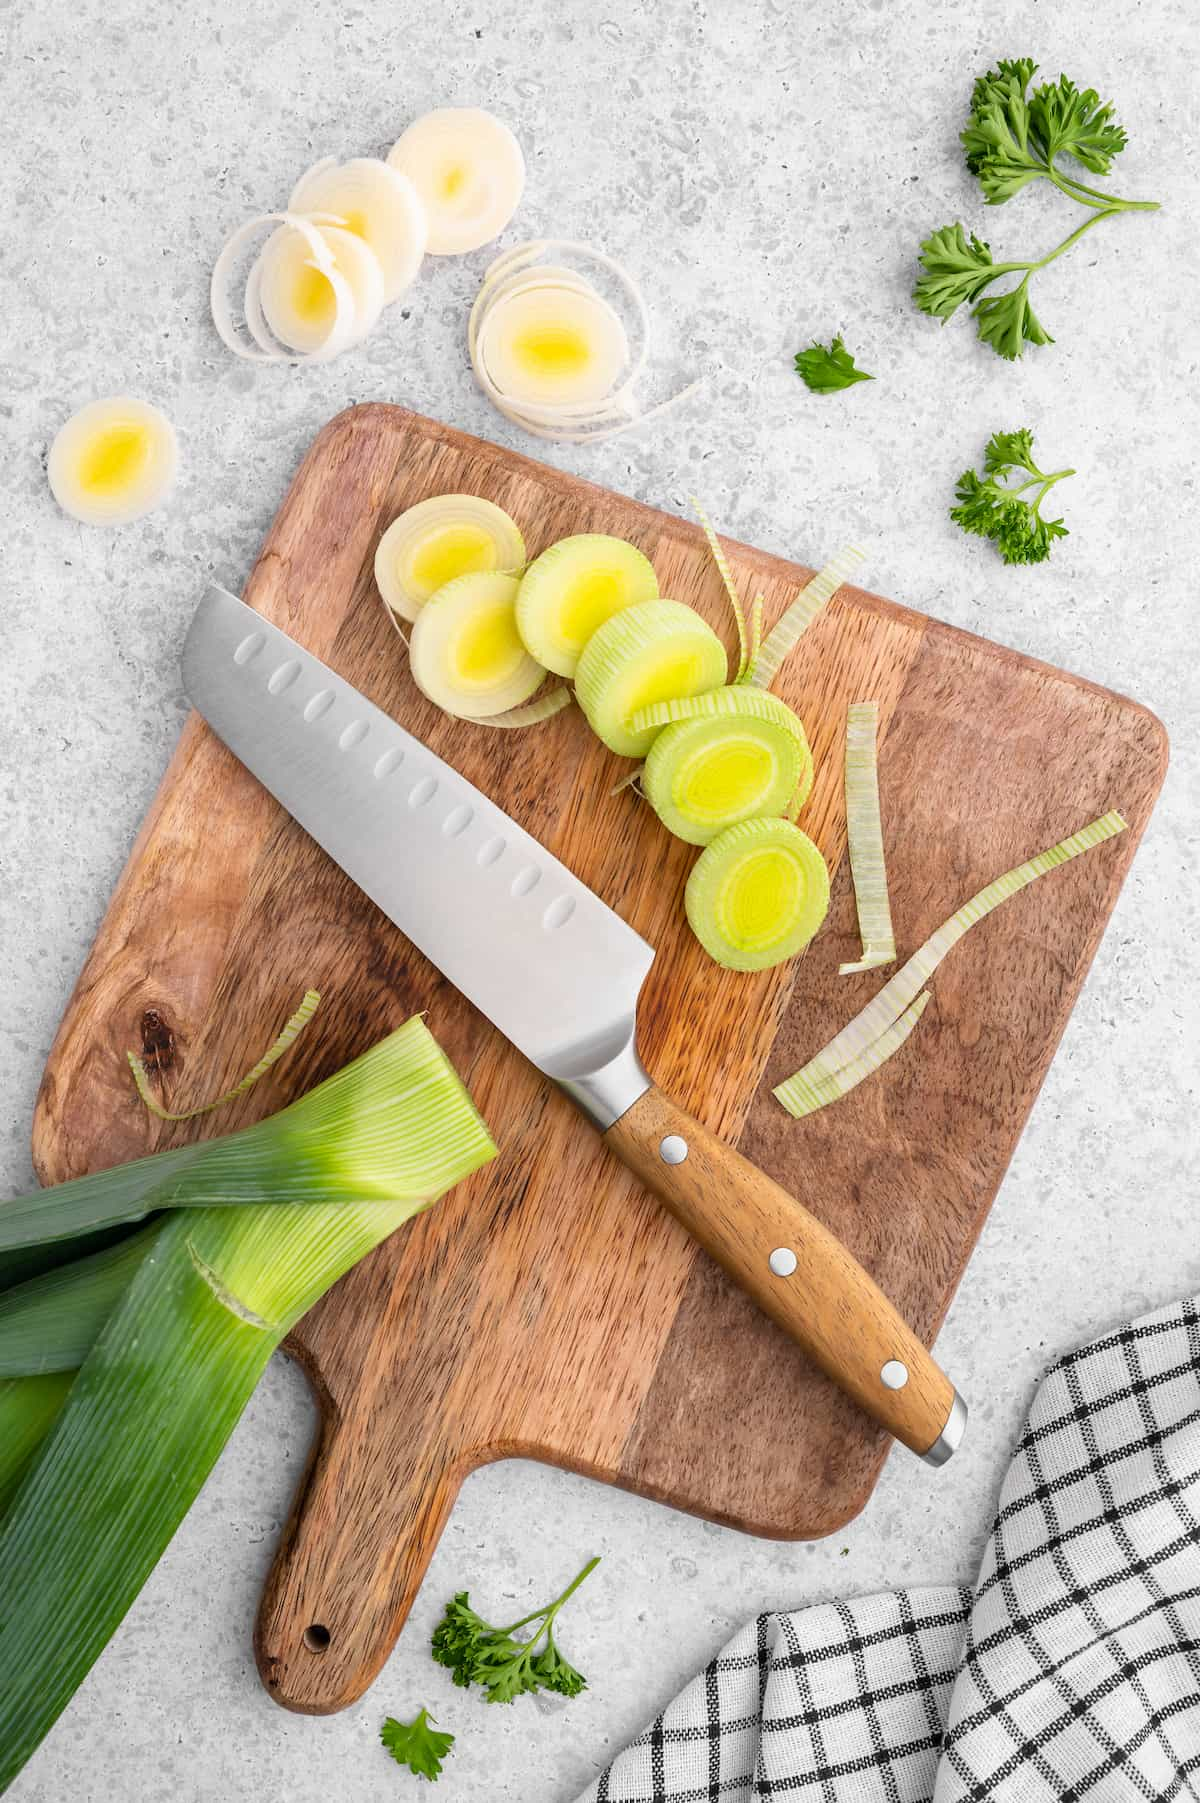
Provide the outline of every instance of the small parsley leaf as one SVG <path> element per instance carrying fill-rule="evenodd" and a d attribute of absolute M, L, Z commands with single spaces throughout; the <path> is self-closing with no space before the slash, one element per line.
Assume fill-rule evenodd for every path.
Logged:
<path fill-rule="evenodd" d="M 846 351 L 842 338 L 837 335 L 828 349 L 816 342 L 808 349 L 796 354 L 795 367 L 808 388 L 815 393 L 837 392 L 862 381 L 873 380 L 874 376 L 856 367 L 852 353 Z"/>
<path fill-rule="evenodd" d="M 413 1774 L 435 1782 L 442 1772 L 442 1762 L 454 1744 L 455 1736 L 449 1732 L 439 1731 L 431 1725 L 434 1720 L 423 1706 L 412 1722 L 406 1724 L 388 1716 L 381 1730 L 381 1742 L 398 1764 L 407 1766 Z"/>
<path fill-rule="evenodd" d="M 950 517 L 966 532 L 992 540 L 1005 564 L 1037 564 L 1049 558 L 1054 541 L 1069 535 L 1062 520 L 1043 520 L 1040 509 L 1051 486 L 1075 473 L 1071 468 L 1048 474 L 1037 467 L 1033 455 L 1033 434 L 1027 427 L 1011 432 L 996 432 L 984 451 L 984 476 L 968 468 L 960 477 L 955 490 L 957 505 L 950 510 Z M 1002 478 L 1024 474 L 1026 479 L 1010 485 Z"/>

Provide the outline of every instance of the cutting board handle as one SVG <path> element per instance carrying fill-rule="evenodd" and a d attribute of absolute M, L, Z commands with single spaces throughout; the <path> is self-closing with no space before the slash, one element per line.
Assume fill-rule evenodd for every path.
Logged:
<path fill-rule="evenodd" d="M 370 1413 L 358 1395 L 349 1417 L 326 1413 L 262 1597 L 255 1632 L 255 1653 L 262 1682 L 273 1699 L 286 1708 L 307 1714 L 330 1714 L 353 1704 L 375 1679 L 392 1650 L 466 1474 L 422 1440 L 419 1421 L 414 1419 L 410 1441 L 390 1418 L 387 1433 L 373 1431 Z"/>
<path fill-rule="evenodd" d="M 966 1406 L 921 1341 L 851 1253 L 820 1221 L 755 1165 L 719 1139 L 652 1085 L 603 1135 L 606 1143 L 668 1207 L 680 1222 L 806 1353 L 878 1423 L 934 1466 L 946 1462 L 960 1442 L 966 1419 Z"/>

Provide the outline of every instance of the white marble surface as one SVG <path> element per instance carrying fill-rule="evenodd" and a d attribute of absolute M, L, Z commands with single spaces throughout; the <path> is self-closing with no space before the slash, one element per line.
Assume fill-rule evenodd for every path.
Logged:
<path fill-rule="evenodd" d="M 324 419 L 354 399 L 394 399 L 527 450 L 472 387 L 463 352 L 464 314 L 487 254 L 434 263 L 365 348 L 324 369 L 256 371 L 225 354 L 207 319 L 207 271 L 225 233 L 244 215 L 281 204 L 296 173 L 321 154 L 382 153 L 408 120 L 436 103 L 484 103 L 512 122 L 527 149 L 531 176 L 518 230 L 595 238 L 641 273 L 653 301 L 660 358 L 706 375 L 705 395 L 639 434 L 600 448 L 549 450 L 552 461 L 643 498 L 681 508 L 694 487 L 729 533 L 811 559 L 853 534 L 873 545 L 873 587 L 1133 694 L 1161 713 L 1175 742 L 1169 784 L 939 1346 L 975 1407 L 967 1446 L 939 1476 L 897 1455 L 863 1517 L 831 1542 L 806 1547 L 757 1542 L 555 1471 L 508 1463 L 469 1480 L 394 1659 L 360 1706 L 322 1721 L 284 1714 L 259 1689 L 249 1650 L 254 1605 L 314 1419 L 299 1372 L 277 1361 L 170 1552 L 64 1719 L 10 1792 L 16 1803 L 389 1799 L 419 1792 L 375 1744 L 381 1718 L 425 1704 L 460 1737 L 438 1796 L 565 1803 L 747 1613 L 885 1585 L 970 1575 L 1009 1446 L 1039 1368 L 1053 1352 L 1200 1281 L 1195 1225 L 1197 848 L 1196 564 L 1197 168 L 1194 16 L 1187 0 L 826 4 L 467 0 L 420 7 L 407 0 L 207 0 L 151 10 L 124 0 L 7 0 L 0 83 L 6 221 L 0 243 L 0 412 L 4 466 L 0 718 L 0 1075 L 5 1106 L 1 1183 L 27 1187 L 29 1111 L 56 1021 L 184 714 L 176 661 L 182 628 L 207 575 L 239 584 L 306 444 Z M 1037 309 L 1059 343 L 1008 367 L 956 320 L 941 331 L 907 300 L 918 238 L 958 215 L 1017 255 L 1055 243 L 1067 203 L 1035 192 L 985 216 L 956 150 L 971 79 L 998 56 L 1028 52 L 1111 95 L 1132 134 L 1118 189 L 1163 200 L 1163 213 L 1108 224 L 1040 280 Z M 446 1595 L 463 1584 L 498 1615 L 559 1585 L 591 1551 L 605 1556 L 564 1637 L 593 1684 L 578 1702 L 490 1709 L 454 1689 L 427 1657 L 428 1631 Z M 184 467 L 175 502 L 143 523 L 109 535 L 74 526 L 50 502 L 42 462 L 55 426 L 80 402 L 123 388 L 164 404 L 180 428 Z M 1024 423 L 1079 476 L 1060 492 L 1072 534 L 1047 568 L 1010 571 L 946 520 L 950 487 L 994 427 Z M 789 366 L 796 347 L 840 327 L 878 382 L 826 401 L 809 398 Z"/>

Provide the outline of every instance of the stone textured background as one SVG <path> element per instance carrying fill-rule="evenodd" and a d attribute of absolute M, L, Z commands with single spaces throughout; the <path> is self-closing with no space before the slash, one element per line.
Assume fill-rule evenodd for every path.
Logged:
<path fill-rule="evenodd" d="M 6 196 L 0 251 L 0 454 L 3 458 L 0 732 L 0 1088 L 5 1104 L 1 1184 L 27 1188 L 29 1111 L 56 1021 L 185 713 L 176 664 L 181 633 L 207 576 L 238 587 L 305 447 L 323 420 L 351 401 L 389 398 L 529 451 L 473 388 L 463 351 L 465 313 L 489 254 L 433 262 L 365 347 L 322 370 L 253 369 L 223 351 L 207 317 L 207 273 L 226 233 L 246 215 L 282 204 L 296 175 L 319 155 L 383 154 L 407 121 L 435 104 L 487 104 L 513 124 L 529 156 L 529 189 L 512 233 L 594 238 L 640 274 L 652 304 L 660 368 L 703 372 L 704 393 L 645 430 L 597 449 L 549 448 L 553 462 L 677 510 L 694 488 L 728 533 L 812 561 L 852 536 L 872 546 L 871 587 L 1133 694 L 1163 715 L 1175 744 L 1168 787 L 939 1347 L 974 1408 L 962 1453 L 937 1476 L 898 1453 L 864 1516 L 833 1541 L 805 1547 L 758 1542 L 549 1469 L 503 1464 L 469 1480 L 396 1655 L 364 1703 L 329 1720 L 285 1715 L 259 1689 L 249 1649 L 256 1600 L 314 1418 L 299 1372 L 277 1360 L 187 1524 L 68 1714 L 10 1793 L 15 1803 L 388 1800 L 420 1791 L 375 1744 L 381 1718 L 426 1704 L 460 1739 L 437 1796 L 565 1803 L 748 1613 L 908 1581 L 970 1576 L 1013 1434 L 1044 1361 L 1122 1317 L 1197 1286 L 1195 1182 L 1198 715 L 1196 702 L 1197 166 L 1194 11 L 1184 0 L 856 4 L 467 0 L 422 7 L 405 0 L 202 0 L 151 9 L 123 0 L 10 0 L 1 7 L 0 121 Z M 1108 223 L 1039 280 L 1035 304 L 1058 344 L 1003 365 L 957 320 L 940 330 L 908 301 L 918 239 L 957 216 L 1017 256 L 1055 244 L 1073 210 L 1058 195 L 1031 193 L 985 215 L 956 147 L 972 79 L 999 56 L 1027 53 L 1112 97 L 1133 138 L 1113 185 L 1164 202 L 1163 213 Z M 168 508 L 115 534 L 82 529 L 56 511 L 43 481 L 44 452 L 62 418 L 88 398 L 125 389 L 163 404 L 182 436 L 183 474 Z M 605 1555 L 563 1638 L 593 1684 L 579 1701 L 486 1709 L 428 1661 L 428 1633 L 443 1600 L 462 1584 L 501 1618 L 554 1591 L 592 1551 Z M 1080 471 L 1060 492 L 1071 533 L 1048 567 L 1012 571 L 946 520 L 952 483 L 997 426 L 1032 425 L 1045 458 Z M 826 400 L 809 397 L 790 368 L 795 348 L 840 328 L 878 382 Z"/>

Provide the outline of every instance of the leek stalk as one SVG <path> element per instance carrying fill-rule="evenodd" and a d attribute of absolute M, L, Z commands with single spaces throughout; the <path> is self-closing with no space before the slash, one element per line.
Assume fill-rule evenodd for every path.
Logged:
<path fill-rule="evenodd" d="M 321 1117 L 323 1135 L 309 1149 L 311 1201 L 180 1209 L 163 1224 L 70 1388 L 62 1413 L 0 1522 L 0 1792 L 11 1782 L 58 1716 L 128 1609 L 214 1464 L 274 1349 L 294 1323 L 340 1275 L 406 1220 L 493 1156 L 496 1148 L 462 1084 L 421 1021 L 416 1019 L 263 1127 L 279 1127 L 273 1148 L 277 1186 L 294 1196 L 288 1173 L 298 1111 Z M 264 1192 L 271 1178 L 269 1148 L 250 1140 L 251 1192 Z M 236 1164 L 231 1153 L 223 1161 L 227 1179 L 236 1187 Z M 215 1145 L 246 1146 L 251 1136 L 241 1133 Z"/>

